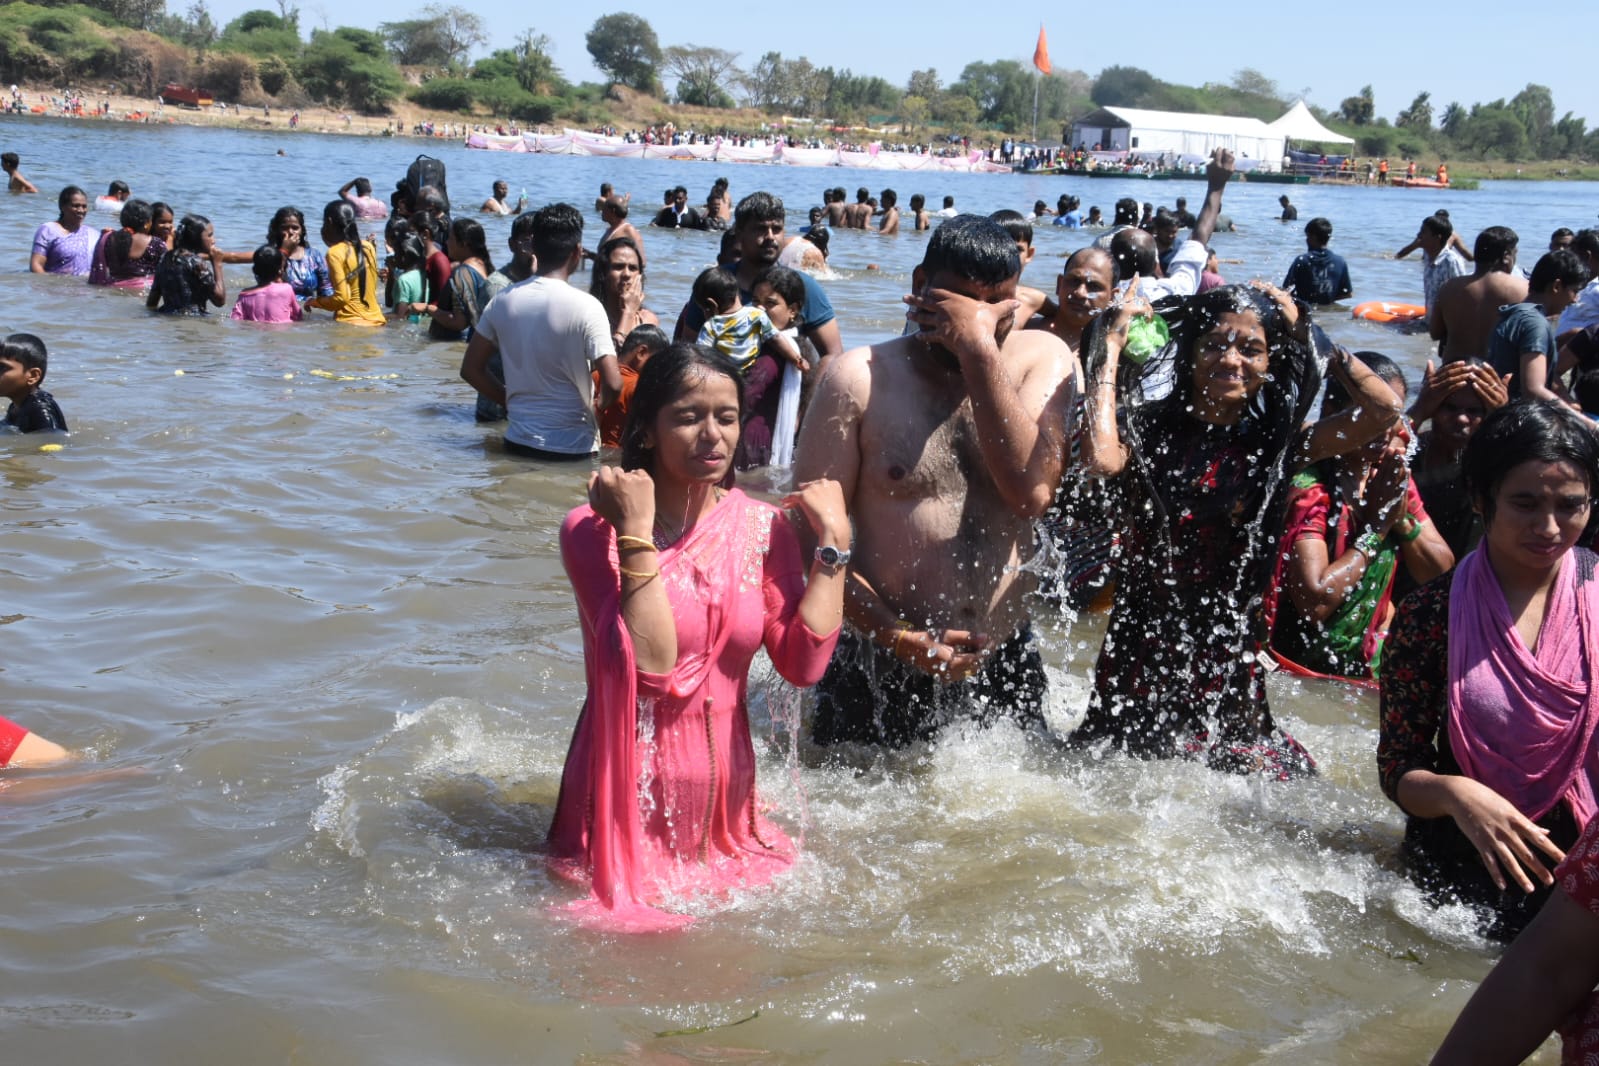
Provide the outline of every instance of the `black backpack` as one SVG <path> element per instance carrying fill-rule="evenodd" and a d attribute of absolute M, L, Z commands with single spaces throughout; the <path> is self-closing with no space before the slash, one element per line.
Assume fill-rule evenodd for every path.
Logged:
<path fill-rule="evenodd" d="M 407 170 L 406 183 L 414 203 L 420 189 L 426 186 L 436 188 L 448 200 L 445 165 L 441 160 L 425 155 L 418 155 Z"/>

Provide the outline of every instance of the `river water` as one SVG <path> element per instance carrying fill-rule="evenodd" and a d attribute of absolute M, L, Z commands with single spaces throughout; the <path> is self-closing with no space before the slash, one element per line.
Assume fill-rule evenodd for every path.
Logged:
<path fill-rule="evenodd" d="M 633 192 L 641 223 L 664 187 L 682 182 L 698 197 L 724 173 L 736 198 L 762 186 L 785 197 L 795 226 L 826 184 L 885 186 L 984 212 L 1073 191 L 1109 212 L 1117 195 L 1200 201 L 1204 185 L 1035 177 L 903 175 L 479 153 L 439 143 L 15 120 L 0 127 L 44 196 L 0 200 L 0 330 L 38 332 L 51 347 L 50 386 L 75 430 L 61 451 L 41 453 L 39 437 L 0 436 L 0 708 L 89 758 L 70 770 L 8 775 L 1 797 L 0 1012 L 8 1061 L 229 1063 L 705 1063 L 1412 1062 L 1424 1060 L 1493 958 L 1463 911 L 1430 911 L 1397 868 L 1400 818 L 1375 785 L 1376 699 L 1341 686 L 1272 678 L 1273 707 L 1322 764 L 1318 779 L 1285 785 L 1221 776 L 1192 765 L 1092 759 L 1000 727 L 882 758 L 828 761 L 760 721 L 762 788 L 805 847 L 793 874 L 676 935 L 616 938 L 553 919 L 571 889 L 548 881 L 538 857 L 583 688 L 580 632 L 555 545 L 560 519 L 581 499 L 586 472 L 510 459 L 474 420 L 456 346 L 327 323 L 265 332 L 225 320 L 151 320 L 134 297 L 24 273 L 29 238 L 67 182 L 99 194 L 110 179 L 212 218 L 223 247 L 253 247 L 279 204 L 295 203 L 314 219 L 343 180 L 365 173 L 384 191 L 422 149 L 443 157 L 456 203 L 469 208 L 501 176 L 536 204 L 560 198 L 590 206 L 601 180 Z M 1427 212 L 1446 205 L 1464 234 L 1501 222 L 1522 233 L 1528 264 L 1556 226 L 1590 222 L 1595 186 L 1490 184 L 1475 193 L 1293 187 L 1301 217 L 1330 216 L 1360 297 L 1420 301 L 1419 265 L 1391 261 Z M 835 234 L 831 297 L 850 345 L 899 332 L 902 294 L 924 237 Z M 1279 186 L 1230 185 L 1225 208 L 1242 232 L 1216 238 L 1229 278 L 1280 277 L 1303 238 L 1274 220 Z M 1080 712 L 1103 621 L 1042 614 L 1062 729 Z M 716 246 L 712 234 L 648 233 L 651 304 L 669 321 Z M 1390 352 L 1419 377 L 1425 341 L 1331 314 L 1334 338 Z M 1046 287 L 1081 235 L 1045 229 L 1028 280 Z M 509 222 L 491 220 L 491 248 L 503 248 Z"/>

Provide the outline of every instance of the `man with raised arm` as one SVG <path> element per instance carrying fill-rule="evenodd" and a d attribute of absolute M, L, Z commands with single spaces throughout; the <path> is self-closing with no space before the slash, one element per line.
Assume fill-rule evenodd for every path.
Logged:
<path fill-rule="evenodd" d="M 1167 296 L 1190 296 L 1197 293 L 1208 256 L 1207 247 L 1216 228 L 1221 209 L 1224 190 L 1234 171 L 1234 154 L 1226 149 L 1216 149 L 1207 167 L 1207 192 L 1199 215 L 1186 240 L 1176 247 L 1164 276 L 1159 274 L 1159 251 L 1153 236 L 1147 231 L 1131 226 L 1116 231 L 1108 244 L 1108 249 L 1117 266 L 1118 287 L 1124 292 L 1135 274 L 1140 277 L 1140 292 L 1152 302 Z"/>
<path fill-rule="evenodd" d="M 1060 480 L 1078 376 L 1076 359 L 1061 340 L 1045 331 L 1014 329 L 1019 258 L 1007 231 L 989 219 L 961 214 L 935 229 L 906 301 L 918 332 L 841 354 L 822 378 L 802 427 L 797 452 L 796 483 L 831 477 L 842 484 L 856 528 L 846 607 L 847 626 L 819 692 L 813 735 L 823 745 L 847 741 L 903 746 L 960 717 L 987 720 L 1003 715 L 1028 723 L 1041 723 L 1046 675 L 1032 642 L 1024 596 L 1033 580 L 1018 568 L 1034 553 L 1034 520 L 1050 506 Z"/>

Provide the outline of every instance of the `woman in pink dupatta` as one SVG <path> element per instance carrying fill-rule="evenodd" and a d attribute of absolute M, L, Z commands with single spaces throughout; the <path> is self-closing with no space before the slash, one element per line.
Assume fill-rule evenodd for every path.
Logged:
<path fill-rule="evenodd" d="M 763 646 L 780 674 L 794 685 L 812 686 L 824 672 L 839 632 L 850 531 L 841 488 L 833 481 L 809 482 L 783 502 L 806 518 L 821 547 L 808 567 L 786 513 L 721 486 L 731 473 L 743 411 L 742 381 L 733 362 L 704 348 L 678 344 L 652 357 L 639 378 L 623 436 L 621 468 L 603 468 L 590 483 L 590 503 L 571 512 L 561 530 L 562 557 L 582 614 L 588 696 L 572 738 L 549 842 L 552 872 L 591 887 L 591 897 L 571 905 L 580 920 L 616 930 L 641 931 L 679 927 L 691 919 L 668 910 L 674 903 L 764 884 L 794 861 L 794 845 L 764 817 L 755 790 L 755 760 L 746 704 L 749 666 Z"/>
<path fill-rule="evenodd" d="M 1588 521 L 1599 476 L 1599 436 L 1578 414 L 1559 404 L 1521 400 L 1491 413 L 1468 444 L 1462 463 L 1467 488 L 1486 525 L 1483 541 L 1454 571 L 1424 585 L 1402 603 L 1390 634 L 1383 675 L 1379 768 L 1385 792 L 1409 815 L 1404 853 L 1412 875 L 1436 902 L 1462 900 L 1493 908 L 1484 934 L 1509 941 L 1525 926 L 1548 895 L 1553 869 L 1595 814 L 1599 772 L 1599 676 L 1599 558 L 1576 545 Z"/>

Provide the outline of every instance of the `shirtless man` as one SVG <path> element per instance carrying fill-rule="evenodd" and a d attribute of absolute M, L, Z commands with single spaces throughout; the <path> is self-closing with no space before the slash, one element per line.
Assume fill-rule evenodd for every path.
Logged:
<path fill-rule="evenodd" d="M 504 180 L 493 182 L 491 196 L 485 200 L 480 209 L 481 213 L 491 214 L 501 216 L 520 215 L 526 206 L 525 195 L 517 201 L 514 207 L 508 202 L 509 186 Z"/>
<path fill-rule="evenodd" d="M 870 202 L 870 190 L 864 186 L 857 189 L 856 203 L 846 206 L 844 224 L 846 228 L 866 230 L 869 226 L 873 211 Z"/>
<path fill-rule="evenodd" d="M 1019 263 L 1011 237 L 993 221 L 969 215 L 953 218 L 934 231 L 905 301 L 920 332 L 844 353 L 823 376 L 801 430 L 795 474 L 798 484 L 824 476 L 841 480 L 857 528 L 846 607 L 847 628 L 821 685 L 813 732 L 819 745 L 850 741 L 903 745 L 927 736 L 956 715 L 1040 723 L 1046 677 L 1031 640 L 1024 598 L 1032 579 L 1016 569 L 1034 550 L 1034 521 L 1051 504 L 1062 472 L 1067 427 L 1079 376 L 1070 350 L 1048 332 L 1014 330 Z"/>
<path fill-rule="evenodd" d="M 897 204 L 897 192 L 892 189 L 884 189 L 881 195 L 881 218 L 879 223 L 878 232 L 882 235 L 897 235 L 899 230 L 900 214 Z"/>
<path fill-rule="evenodd" d="M 835 229 L 842 228 L 846 225 L 846 214 L 848 210 L 845 193 L 843 187 L 837 187 L 824 194 L 824 202 L 826 210 L 828 226 Z"/>
<path fill-rule="evenodd" d="M 20 171 L 20 159 L 18 154 L 14 152 L 6 152 L 0 155 L 0 167 L 6 175 L 8 180 L 8 189 L 11 193 L 24 194 L 32 193 L 36 194 L 39 190 Z"/>
<path fill-rule="evenodd" d="M 595 247 L 598 248 L 614 237 L 630 237 L 638 247 L 641 271 L 645 266 L 644 240 L 638 229 L 627 220 L 629 209 L 626 201 L 613 196 L 602 202 L 600 213 L 602 220 L 607 227 Z M 593 259 L 592 253 L 585 253 L 586 258 Z"/>
<path fill-rule="evenodd" d="M 1439 342 L 1439 361 L 1446 363 L 1469 357 L 1485 357 L 1499 322 L 1499 309 L 1504 306 L 1526 302 L 1528 289 L 1527 281 L 1515 271 L 1518 236 L 1507 227 L 1496 226 L 1483 230 L 1477 237 L 1474 248 L 1475 274 L 1449 280 L 1438 291 L 1429 321 L 1430 336 Z"/>
<path fill-rule="evenodd" d="M 1072 254 L 1066 261 L 1063 272 L 1057 279 L 1055 308 L 1052 317 L 1043 320 L 1034 328 L 1046 331 L 1061 339 L 1075 353 L 1081 354 L 1083 333 L 1091 322 L 1109 306 L 1115 291 L 1115 263 L 1108 252 L 1089 245 Z"/>

